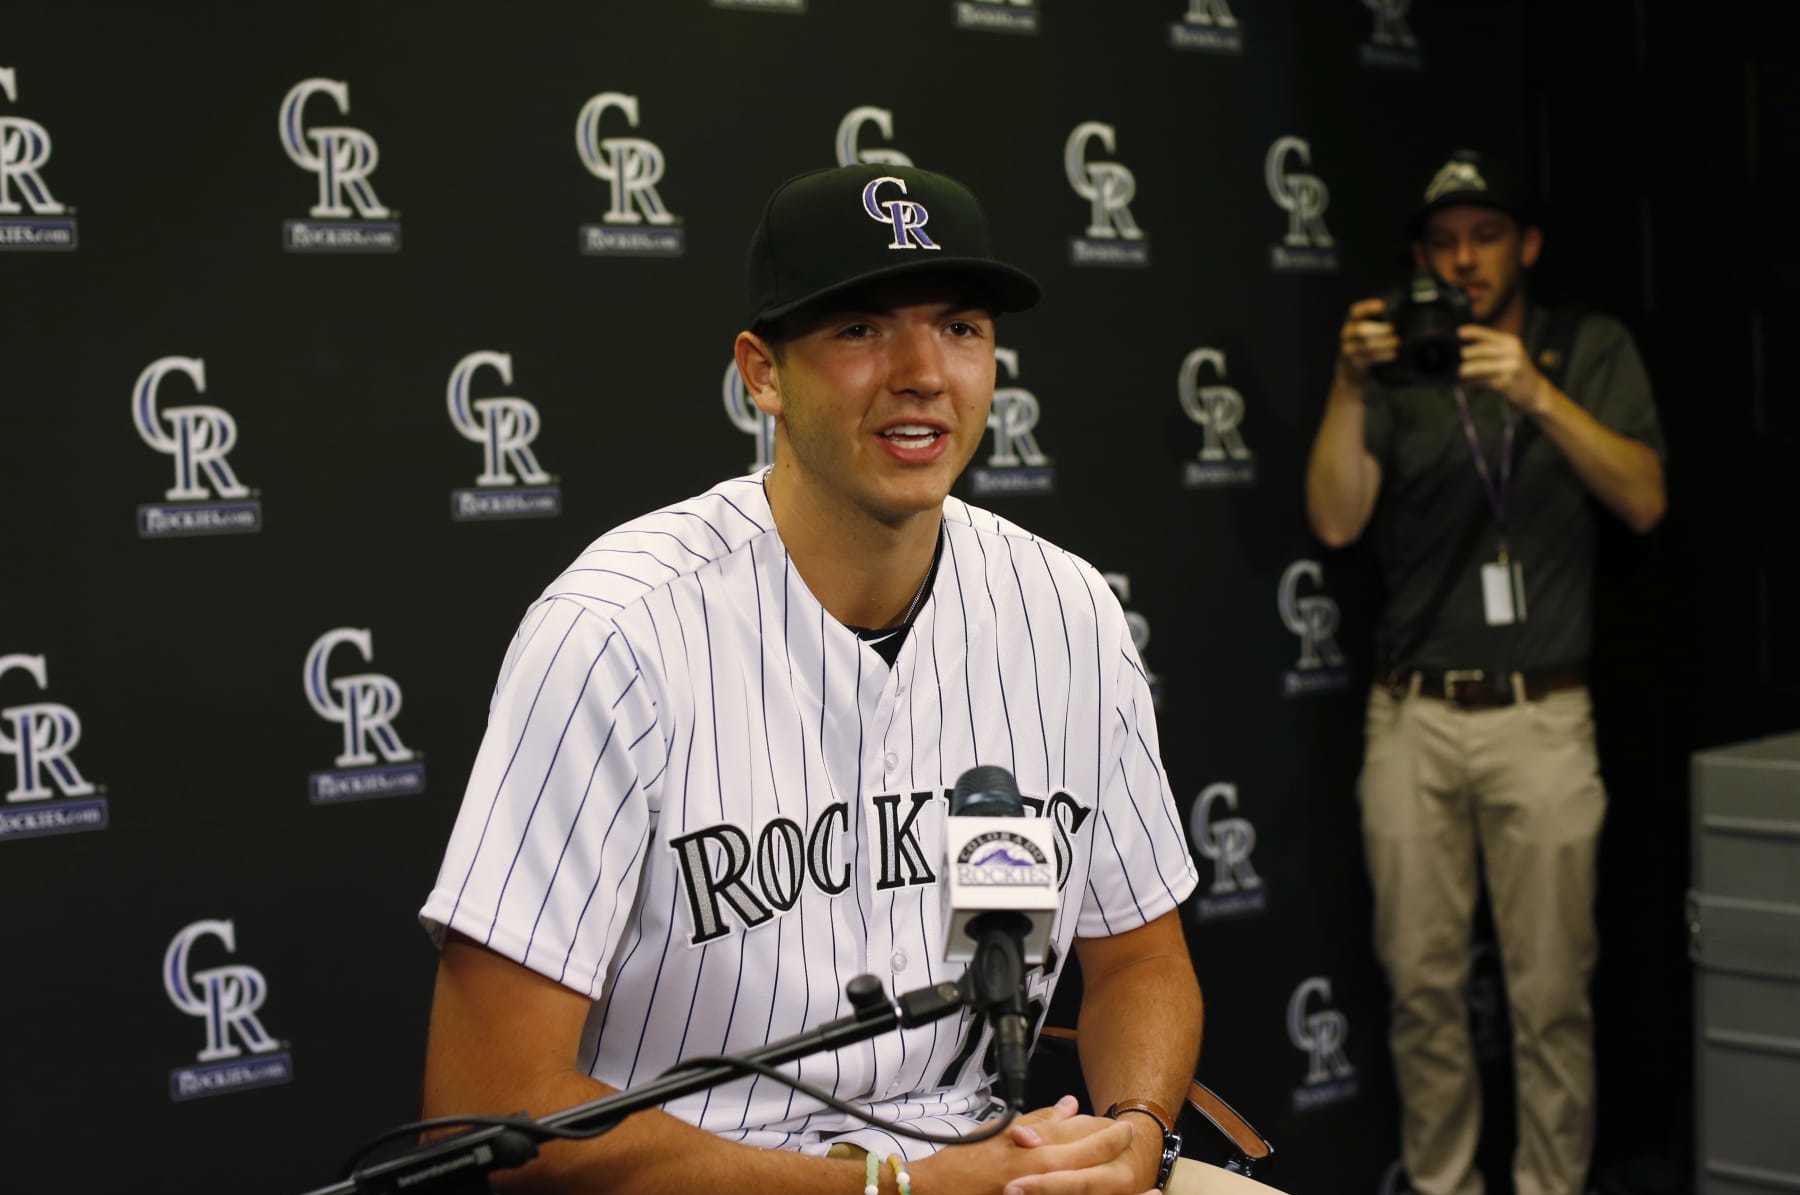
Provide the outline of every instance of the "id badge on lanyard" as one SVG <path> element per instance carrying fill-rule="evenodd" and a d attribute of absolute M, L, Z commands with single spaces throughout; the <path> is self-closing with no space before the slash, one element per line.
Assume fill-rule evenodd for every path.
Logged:
<path fill-rule="evenodd" d="M 1460 418 L 1476 469 L 1493 512 L 1500 540 L 1497 560 L 1480 565 L 1485 620 L 1489 626 L 1511 625 L 1526 619 L 1525 588 L 1521 563 L 1511 556 L 1508 543 L 1506 508 L 1512 477 L 1512 461 L 1519 414 L 1508 404 L 1506 411 L 1498 481 L 1494 478 L 1483 453 L 1463 388 L 1459 385 L 1453 388 Z"/>

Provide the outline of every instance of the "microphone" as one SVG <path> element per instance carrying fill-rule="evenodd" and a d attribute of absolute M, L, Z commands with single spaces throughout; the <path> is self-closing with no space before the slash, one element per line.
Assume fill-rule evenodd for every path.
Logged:
<path fill-rule="evenodd" d="M 993 1027 L 1003 1096 L 1014 1109 L 1023 1110 L 1030 1029 L 1024 1001 L 1024 967 L 1044 963 L 1058 904 L 1054 860 L 1053 827 L 1044 819 L 1026 818 L 1014 777 L 1002 767 L 982 766 L 965 771 L 955 784 L 945 825 L 946 877 L 943 886 L 946 962 L 967 961 L 965 980 L 973 1005 L 987 1015 Z"/>

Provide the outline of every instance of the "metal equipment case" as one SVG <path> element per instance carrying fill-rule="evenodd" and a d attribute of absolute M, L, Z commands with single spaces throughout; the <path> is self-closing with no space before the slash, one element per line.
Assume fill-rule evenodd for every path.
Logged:
<path fill-rule="evenodd" d="M 1695 967 L 1696 1189 L 1704 1195 L 1766 1195 L 1778 1191 L 1800 1192 L 1800 732 L 1696 753 L 1693 757 L 1692 887 L 1689 893 L 1690 953 Z"/>

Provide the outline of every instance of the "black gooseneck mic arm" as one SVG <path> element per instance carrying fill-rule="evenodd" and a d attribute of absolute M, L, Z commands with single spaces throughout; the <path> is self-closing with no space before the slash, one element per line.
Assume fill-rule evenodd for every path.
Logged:
<path fill-rule="evenodd" d="M 572 1136 L 599 1136 L 629 1115 L 742 1076 L 745 1071 L 721 1061 L 675 1068 L 648 1084 L 593 1100 L 531 1121 L 489 1125 L 418 1146 L 397 1157 L 363 1167 L 340 1182 L 314 1190 L 307 1195 L 395 1195 L 402 1192 L 487 1191 L 485 1177 L 490 1171 L 521 1166 L 535 1157 L 539 1141 Z M 953 1015 L 971 1003 L 965 985 L 946 982 L 889 997 L 878 978 L 861 974 L 845 985 L 854 1013 L 738 1056 L 769 1067 L 870 1039 L 898 1028 L 911 1028 Z"/>

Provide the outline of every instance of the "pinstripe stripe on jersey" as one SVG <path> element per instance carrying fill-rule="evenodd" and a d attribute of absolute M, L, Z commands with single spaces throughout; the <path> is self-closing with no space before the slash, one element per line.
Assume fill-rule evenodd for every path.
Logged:
<path fill-rule="evenodd" d="M 1002 652 L 1005 645 L 1005 637 L 996 635 L 994 639 L 994 652 L 996 689 L 999 694 L 1008 747 L 1008 769 L 1016 774 L 1019 768 L 1010 704 L 1006 694 L 1007 687 Z M 989 575 L 989 560 L 982 537 L 977 534 L 974 538 L 982 564 L 981 575 L 989 607 L 996 625 L 1002 624 Z"/>
<path fill-rule="evenodd" d="M 1013 552 L 1011 538 L 1004 541 L 1006 547 L 1009 567 L 1013 575 L 1032 661 L 1032 693 L 1036 708 L 1038 726 L 1042 740 L 1044 766 L 1042 788 L 1047 789 L 1049 785 L 1050 766 L 1047 728 L 1044 721 L 1041 678 L 1039 674 L 1036 635 L 1032 627 L 1029 606 Z"/>

